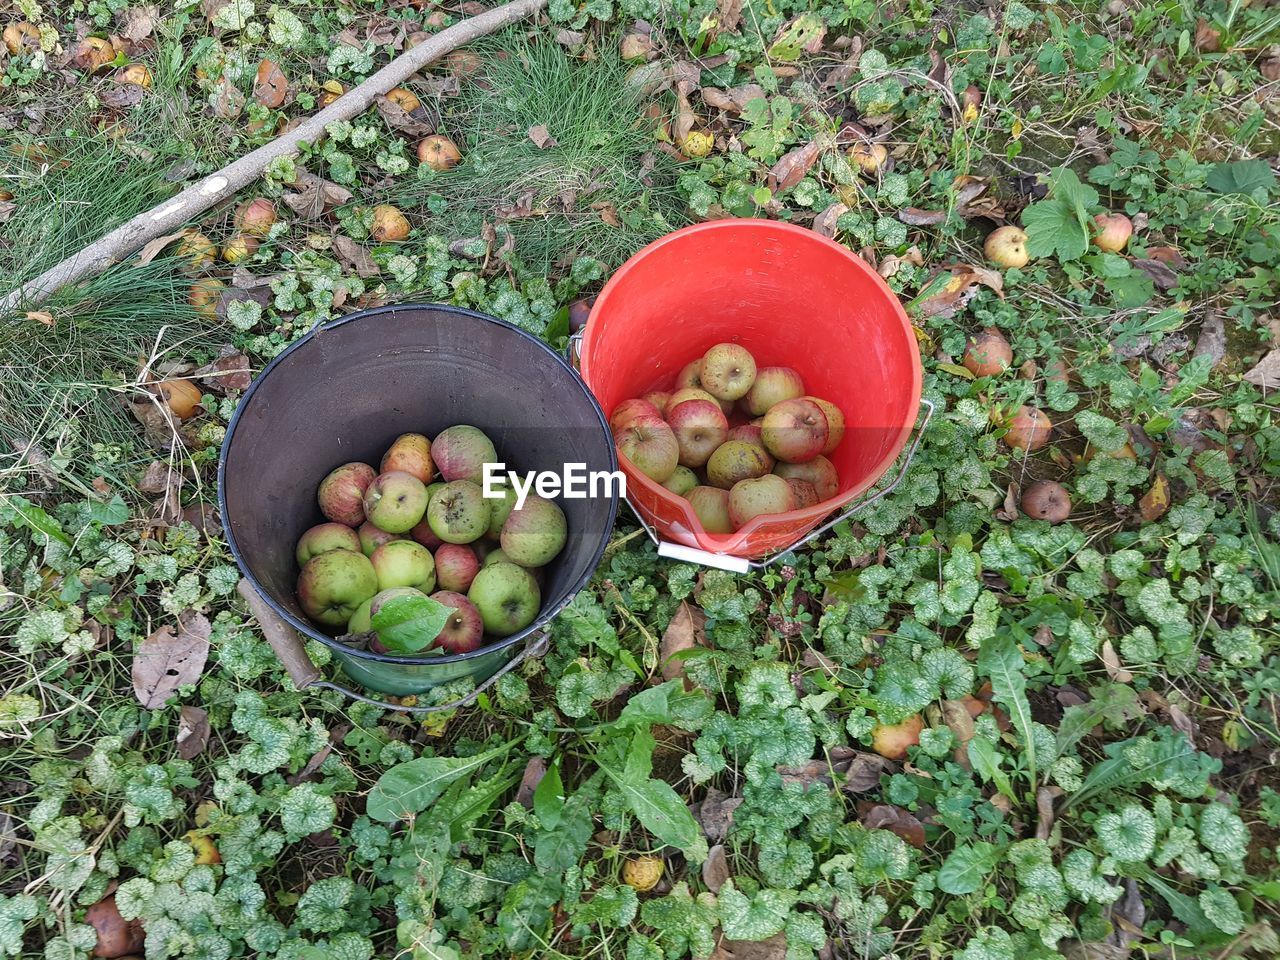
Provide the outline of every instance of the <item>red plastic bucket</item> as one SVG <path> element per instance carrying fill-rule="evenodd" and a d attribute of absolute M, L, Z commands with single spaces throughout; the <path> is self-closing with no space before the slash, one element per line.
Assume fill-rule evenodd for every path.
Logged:
<path fill-rule="evenodd" d="M 829 455 L 838 472 L 841 487 L 835 498 L 804 509 L 758 517 L 731 535 L 703 533 L 689 502 L 647 478 L 620 455 L 629 501 L 660 539 L 712 554 L 757 559 L 794 546 L 836 510 L 850 505 L 877 483 L 901 453 L 919 413 L 922 375 L 916 338 L 900 302 L 875 271 L 846 248 L 805 228 L 761 219 L 725 219 L 687 227 L 659 239 L 633 256 L 612 276 L 594 303 L 580 346 L 581 374 L 608 415 L 619 402 L 658 389 L 668 390 L 680 369 L 718 342 L 737 341 L 752 352 L 760 366 L 785 365 L 800 371 L 808 393 L 836 402 L 846 416 L 847 431 L 840 445 Z"/>

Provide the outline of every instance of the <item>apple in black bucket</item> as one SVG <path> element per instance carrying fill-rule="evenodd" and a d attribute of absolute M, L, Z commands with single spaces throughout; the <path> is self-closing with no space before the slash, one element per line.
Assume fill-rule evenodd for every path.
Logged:
<path fill-rule="evenodd" d="M 530 516 L 514 525 L 508 538 L 517 558 L 527 563 L 552 555 L 538 570 L 542 583 L 532 617 L 518 592 L 536 578 L 508 557 L 488 566 L 498 568 L 476 590 L 479 572 L 466 590 L 482 601 L 495 595 L 489 616 L 473 601 L 488 629 L 476 649 L 427 657 L 373 650 L 334 627 L 324 631 L 311 621 L 294 591 L 299 570 L 294 548 L 307 530 L 328 520 L 317 499 L 318 483 L 335 468 L 351 464 L 381 465 L 383 454 L 406 433 L 438 440 L 449 428 L 442 457 L 460 480 L 473 478 L 476 434 L 483 435 L 509 471 L 565 476 L 572 465 L 589 474 L 614 476 L 618 466 L 607 423 L 594 398 L 563 357 L 530 334 L 494 318 L 458 308 L 431 305 L 387 307 L 351 315 L 314 330 L 281 354 L 249 388 L 230 424 L 220 460 L 219 495 L 230 547 L 252 587 L 294 628 L 329 647 L 348 674 L 366 687 L 403 696 L 465 676 L 486 678 L 559 612 L 588 581 L 606 546 L 616 512 L 616 487 L 609 483 L 585 485 L 595 496 L 530 497 Z M 502 544 L 504 526 L 485 523 L 476 546 Z M 420 517 L 396 535 L 424 543 Z M 391 525 L 403 527 L 403 511 Z M 342 517 L 351 526 L 354 510 Z"/>

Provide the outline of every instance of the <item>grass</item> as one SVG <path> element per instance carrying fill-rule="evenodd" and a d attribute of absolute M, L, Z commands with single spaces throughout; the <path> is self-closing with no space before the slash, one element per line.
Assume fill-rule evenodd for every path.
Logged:
<path fill-rule="evenodd" d="M 480 236 L 487 223 L 512 237 L 517 255 L 533 268 L 549 268 L 586 254 L 616 264 L 648 242 L 684 223 L 669 157 L 656 150 L 652 130 L 642 117 L 644 102 L 638 90 L 628 84 L 624 66 L 611 57 L 589 62 L 575 60 L 556 44 L 511 34 L 475 47 L 483 63 L 483 86 L 471 83 L 442 121 L 442 129 L 458 141 L 465 161 L 452 171 L 434 174 L 424 169 L 424 178 L 406 188 L 403 200 L 421 208 L 430 229 L 458 239 Z M 555 141 L 542 148 L 536 145 L 528 131 L 541 125 Z"/>

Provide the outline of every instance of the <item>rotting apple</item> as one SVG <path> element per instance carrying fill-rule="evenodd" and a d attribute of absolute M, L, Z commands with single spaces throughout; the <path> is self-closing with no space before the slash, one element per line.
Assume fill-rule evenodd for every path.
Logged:
<path fill-rule="evenodd" d="M 847 156 L 865 176 L 875 176 L 887 161 L 889 152 L 883 143 L 858 142 L 848 149 Z"/>
<path fill-rule="evenodd" d="M 729 440 L 722 444 L 713 452 L 706 465 L 707 478 L 710 485 L 728 490 L 741 480 L 756 478 L 767 474 L 774 468 L 775 462 L 771 454 L 761 446 L 745 440 Z"/>
<path fill-rule="evenodd" d="M 670 425 L 659 416 L 638 415 L 617 435 L 617 450 L 641 473 L 658 483 L 664 483 L 671 476 L 679 462 L 680 452 L 678 441 Z"/>
<path fill-rule="evenodd" d="M 871 732 L 873 750 L 881 756 L 891 760 L 901 761 L 906 759 L 908 748 L 919 744 L 920 735 L 924 728 L 923 718 L 918 714 L 914 714 L 900 723 L 891 725 L 880 724 L 873 728 Z"/>
<path fill-rule="evenodd" d="M 825 456 L 819 455 L 804 463 L 779 462 L 774 469 L 774 473 L 788 480 L 794 479 L 807 481 L 812 484 L 820 501 L 829 500 L 839 492 L 839 478 L 835 467 Z"/>
<path fill-rule="evenodd" d="M 363 502 L 365 492 L 378 474 L 366 463 L 351 462 L 334 469 L 320 482 L 317 498 L 321 511 L 327 519 L 355 528 L 365 521 L 366 517 Z"/>
<path fill-rule="evenodd" d="M 313 557 L 330 550 L 341 549 L 360 551 L 360 541 L 355 531 L 345 524 L 333 522 L 326 522 L 312 527 L 305 531 L 296 546 L 295 557 L 300 567 L 305 565 Z"/>
<path fill-rule="evenodd" d="M 984 242 L 984 253 L 987 259 L 1004 269 L 1025 267 L 1031 258 L 1026 246 L 1028 236 L 1021 228 L 1014 225 L 1006 225 L 996 229 L 987 236 Z"/>
<path fill-rule="evenodd" d="M 766 448 L 771 455 L 780 460 L 791 463 L 801 463 L 814 459 L 826 445 L 829 437 L 829 426 L 821 408 L 814 402 L 799 397 L 780 402 L 771 407 L 765 415 L 762 427 L 762 437 Z"/>
<path fill-rule="evenodd" d="M 420 163 L 437 172 L 447 171 L 457 166 L 462 160 L 461 152 L 455 143 L 448 137 L 438 134 L 434 134 L 425 138 L 416 145 L 416 154 Z"/>
<path fill-rule="evenodd" d="M 739 529 L 757 516 L 781 513 L 794 509 L 795 503 L 791 488 L 785 479 L 774 474 L 766 474 L 765 476 L 738 481 L 729 492 L 729 515 L 735 529 Z"/>
<path fill-rule="evenodd" d="M 722 535 L 733 533 L 734 527 L 729 512 L 729 490 L 711 486 L 696 486 L 686 495 L 703 529 L 709 533 Z"/>
<path fill-rule="evenodd" d="M 1047 479 L 1030 484 L 1023 493 L 1020 503 L 1022 511 L 1029 517 L 1046 521 L 1052 525 L 1060 524 L 1069 518 L 1073 506 L 1069 493 L 1062 484 Z"/>
<path fill-rule="evenodd" d="M 411 113 L 421 107 L 421 102 L 416 94 L 404 87 L 396 87 L 386 93 L 386 99 L 400 108 L 407 113 Z"/>
<path fill-rule="evenodd" d="M 408 220 L 398 208 L 389 204 L 381 204 L 375 206 L 373 210 L 373 219 L 370 235 L 378 243 L 403 241 L 408 237 L 411 227 Z"/>
<path fill-rule="evenodd" d="M 712 347 L 703 355 L 699 377 L 702 388 L 721 401 L 734 401 L 746 395 L 755 380 L 757 369 L 754 358 L 750 352 L 739 344 L 726 342 Z"/>
<path fill-rule="evenodd" d="M 270 232 L 271 228 L 279 219 L 274 203 L 265 198 L 259 197 L 245 202 L 237 207 L 233 217 L 235 226 L 243 233 L 264 239 Z"/>
<path fill-rule="evenodd" d="M 447 482 L 459 480 L 470 480 L 478 484 L 482 482 L 485 463 L 498 461 L 496 450 L 492 442 L 482 430 L 472 425 L 461 424 L 449 427 L 437 435 L 431 446 L 433 460 L 442 478 Z"/>
<path fill-rule="evenodd" d="M 435 552 L 435 562 L 438 587 L 446 591 L 466 592 L 480 567 L 480 562 L 473 548 L 467 544 L 454 544 L 444 543 Z"/>
<path fill-rule="evenodd" d="M 237 232 L 223 245 L 221 253 L 222 259 L 229 263 L 240 263 L 252 257 L 258 249 L 260 242 L 256 237 Z"/>
<path fill-rule="evenodd" d="M 27 21 L 16 21 L 7 25 L 3 31 L 3 41 L 10 55 L 16 56 L 24 52 L 34 52 L 39 50 L 41 45 L 39 28 L 34 24 Z"/>
<path fill-rule="evenodd" d="M 413 540 L 398 539 L 384 544 L 376 549 L 369 559 L 374 568 L 380 591 L 398 587 L 412 587 L 428 593 L 435 588 L 437 579 L 434 559 L 430 551 Z"/>
<path fill-rule="evenodd" d="M 383 456 L 380 465 L 380 472 L 401 471 L 409 473 L 425 484 L 431 483 L 435 473 L 435 468 L 431 455 L 431 442 L 425 435 L 417 433 L 405 433 L 396 438 Z"/>
<path fill-rule="evenodd" d="M 442 590 L 432 594 L 430 598 L 451 609 L 448 620 L 430 647 L 442 649 L 447 654 L 459 654 L 472 652 L 482 645 L 485 626 L 481 613 L 462 591 Z"/>
<path fill-rule="evenodd" d="M 537 495 L 529 495 L 523 505 L 511 511 L 502 527 L 500 537 L 501 548 L 511 561 L 523 567 L 541 567 L 548 563 L 560 553 L 567 541 L 567 522 L 564 512 L 555 502 Z"/>
<path fill-rule="evenodd" d="M 478 572 L 468 592 L 468 598 L 481 614 L 486 632 L 498 637 L 506 637 L 526 627 L 535 620 L 541 605 L 541 592 L 531 572 L 509 561 L 500 561 L 485 566 Z"/>
<path fill-rule="evenodd" d="M 460 544 L 475 541 L 486 533 L 490 525 L 491 503 L 484 495 L 480 485 L 469 480 L 456 480 L 448 483 L 430 498 L 430 503 L 427 509 L 427 518 L 432 530 L 443 542 Z"/>
<path fill-rule="evenodd" d="M 187 299 L 189 304 L 200 317 L 208 321 L 214 321 L 218 319 L 217 311 L 220 304 L 222 292 L 227 288 L 225 282 L 217 278 L 211 277 L 197 279 L 192 283 L 188 291 Z"/>
<path fill-rule="evenodd" d="M 687 467 L 696 468 L 704 466 L 714 451 L 726 440 L 729 428 L 727 419 L 717 402 L 696 398 L 672 406 L 667 415 L 667 421 L 675 435 L 679 449 L 679 464 Z"/>
<path fill-rule="evenodd" d="M 988 327 L 968 339 L 962 359 L 963 366 L 976 377 L 997 376 L 1005 371 L 1012 364 L 1013 354 L 1008 341 L 997 328 Z"/>
<path fill-rule="evenodd" d="M 775 405 L 786 400 L 803 397 L 805 393 L 803 380 L 800 374 L 792 368 L 783 366 L 772 366 L 758 369 L 755 381 L 744 399 L 747 411 L 753 416 L 762 416 Z"/>
<path fill-rule="evenodd" d="M 346 626 L 355 610 L 365 601 L 377 593 L 377 577 L 369 558 L 356 551 L 341 549 L 327 551 L 312 558 L 302 567 L 297 584 L 297 597 L 302 608 L 310 618 L 327 627 L 341 628 Z"/>
<path fill-rule="evenodd" d="M 152 86 L 152 76 L 146 65 L 139 63 L 131 63 L 117 70 L 112 79 L 116 82 L 122 84 L 131 84 L 149 90 Z"/>
<path fill-rule="evenodd" d="M 809 400 L 821 407 L 828 424 L 828 439 L 821 453 L 825 455 L 834 451 L 843 438 L 846 430 L 846 422 L 843 412 L 835 403 L 819 397 L 808 395 L 803 398 Z"/>
<path fill-rule="evenodd" d="M 806 480 L 788 477 L 787 482 L 791 488 L 795 509 L 802 509 L 815 505 L 821 501 L 814 484 Z"/>
<path fill-rule="evenodd" d="M 429 498 L 424 484 L 416 477 L 404 471 L 393 470 L 378 475 L 365 491 L 363 503 L 365 514 L 369 522 L 388 533 L 406 533 L 421 521 L 426 510 Z"/>
<path fill-rule="evenodd" d="M 741 424 L 730 429 L 727 435 L 727 440 L 738 440 L 752 443 L 764 449 L 761 424 L 756 422 Z"/>
<path fill-rule="evenodd" d="M 1035 451 L 1047 445 L 1051 436 L 1053 425 L 1051 419 L 1042 411 L 1034 407 L 1024 405 L 1019 407 L 1009 422 L 1007 431 L 1004 437 L 1005 443 L 1013 449 Z"/>

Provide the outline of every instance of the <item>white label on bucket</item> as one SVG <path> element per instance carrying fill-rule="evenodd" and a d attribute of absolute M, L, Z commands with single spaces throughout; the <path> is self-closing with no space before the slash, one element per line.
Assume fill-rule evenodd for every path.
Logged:
<path fill-rule="evenodd" d="M 507 471 L 505 462 L 484 464 L 482 490 L 484 498 L 501 499 L 508 484 L 516 493 L 515 509 L 521 509 L 531 491 L 544 498 L 586 499 L 620 497 L 626 497 L 626 477 L 621 471 L 589 471 L 585 463 L 565 463 L 561 472 L 549 471 L 530 471 L 522 475 L 514 471 Z"/>

